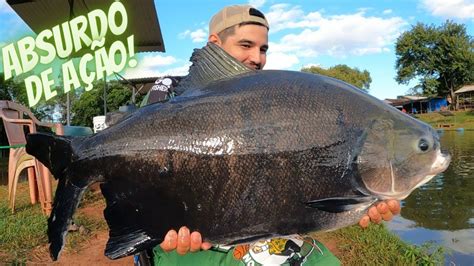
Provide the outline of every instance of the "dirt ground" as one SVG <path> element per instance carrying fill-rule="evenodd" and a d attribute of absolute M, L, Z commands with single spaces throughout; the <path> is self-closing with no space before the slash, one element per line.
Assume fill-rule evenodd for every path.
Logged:
<path fill-rule="evenodd" d="M 133 257 L 131 256 L 116 260 L 109 260 L 104 254 L 105 246 L 108 239 L 108 230 L 104 230 L 93 233 L 92 237 L 87 240 L 86 243 L 81 243 L 79 250 L 65 250 L 61 255 L 58 261 L 55 262 L 50 258 L 47 245 L 39 247 L 32 252 L 31 259 L 27 264 L 38 265 L 82 265 L 86 266 L 101 265 L 134 265 Z M 103 205 L 99 204 L 95 204 L 79 209 L 78 212 L 92 218 L 99 218 L 104 219 L 103 214 Z"/>
<path fill-rule="evenodd" d="M 103 232 L 98 232 L 83 245 L 83 247 L 75 251 L 64 251 L 58 261 L 54 262 L 50 258 L 46 247 L 40 247 L 33 252 L 32 259 L 26 264 L 39 265 L 83 265 L 87 266 L 98 265 L 133 265 L 133 257 L 128 257 L 116 260 L 109 260 L 104 254 L 105 246 L 108 239 L 108 231 L 101 231 Z"/>

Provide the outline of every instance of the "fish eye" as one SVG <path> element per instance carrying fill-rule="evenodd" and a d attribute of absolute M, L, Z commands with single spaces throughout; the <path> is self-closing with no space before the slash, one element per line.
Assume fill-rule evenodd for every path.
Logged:
<path fill-rule="evenodd" d="M 420 149 L 420 151 L 424 152 L 428 151 L 430 147 L 429 143 L 426 139 L 422 138 L 422 140 L 421 138 L 418 144 L 418 148 Z"/>

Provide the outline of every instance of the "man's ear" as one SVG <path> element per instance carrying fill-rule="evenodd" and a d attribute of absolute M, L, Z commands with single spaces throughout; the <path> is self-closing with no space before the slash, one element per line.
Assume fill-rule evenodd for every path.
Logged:
<path fill-rule="evenodd" d="M 214 34 L 210 34 L 208 38 L 208 42 L 216 44 L 216 45 L 221 46 L 222 42 L 218 35 L 213 33 Z"/>

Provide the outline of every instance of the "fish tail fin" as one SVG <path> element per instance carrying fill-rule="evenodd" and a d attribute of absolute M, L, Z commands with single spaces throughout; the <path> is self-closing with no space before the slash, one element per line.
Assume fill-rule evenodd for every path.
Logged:
<path fill-rule="evenodd" d="M 165 201 L 158 195 L 162 194 L 153 186 L 142 186 L 130 179 L 126 180 L 122 177 L 115 176 L 119 182 L 101 183 L 101 190 L 106 200 L 107 207 L 104 211 L 104 216 L 109 227 L 109 239 L 106 245 L 105 254 L 109 259 L 116 259 L 134 254 L 140 251 L 152 248 L 161 243 L 165 234 L 170 228 L 169 223 L 161 219 L 159 214 L 164 213 L 171 213 L 165 219 L 172 219 L 179 213 L 177 204 L 173 202 Z M 164 208 L 159 207 L 156 212 L 147 211 L 147 204 L 140 204 L 147 202 Z M 124 193 L 125 195 L 121 197 L 115 196 L 132 188 L 140 189 L 141 193 Z"/>
<path fill-rule="evenodd" d="M 61 178 L 60 176 L 56 192 L 52 212 L 48 220 L 48 228 L 47 232 L 50 245 L 50 253 L 54 261 L 57 260 L 65 244 L 65 238 L 68 231 L 68 227 L 72 221 L 72 217 L 80 202 L 87 187 L 80 187 L 76 186 L 67 179 L 69 178 Z"/>
<path fill-rule="evenodd" d="M 71 138 L 43 133 L 36 133 L 27 135 L 27 140 L 26 151 L 35 157 L 51 171 L 56 179 L 59 179 L 64 170 L 71 164 L 74 154 L 71 145 Z"/>
<path fill-rule="evenodd" d="M 34 156 L 50 170 L 58 181 L 58 185 L 56 189 L 52 212 L 48 220 L 48 237 L 50 245 L 50 253 L 53 260 L 57 260 L 65 244 L 65 238 L 67 234 L 69 224 L 72 222 L 72 217 L 80 202 L 87 186 L 78 186 L 71 182 L 71 173 L 68 172 L 68 168 L 74 160 L 75 155 L 71 146 L 71 138 L 41 133 L 27 135 L 27 140 L 26 151 L 30 154 Z"/>

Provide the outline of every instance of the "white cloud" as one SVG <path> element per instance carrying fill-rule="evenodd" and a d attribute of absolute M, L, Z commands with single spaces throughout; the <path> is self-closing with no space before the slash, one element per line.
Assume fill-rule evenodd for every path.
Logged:
<path fill-rule="evenodd" d="M 294 28 L 295 21 L 303 16 L 304 16 L 304 11 L 298 6 L 292 6 L 288 4 L 277 4 L 270 7 L 270 11 L 265 14 L 266 17 L 270 25 L 270 33 L 276 32 L 288 28 Z"/>
<path fill-rule="evenodd" d="M 387 9 L 383 11 L 384 16 L 385 15 L 390 14 L 393 12 L 392 9 Z"/>
<path fill-rule="evenodd" d="M 13 9 L 7 4 L 6 0 L 0 0 L 0 14 L 10 13 L 14 13 Z"/>
<path fill-rule="evenodd" d="M 474 231 L 470 229 L 462 229 L 464 230 L 450 231 L 441 231 L 440 234 L 443 241 L 444 246 L 463 254 L 472 254 L 474 245 Z"/>
<path fill-rule="evenodd" d="M 448 18 L 470 19 L 474 19 L 474 0 L 452 0 L 448 1 L 442 0 L 423 0 L 422 2 L 424 7 L 433 15 Z"/>
<path fill-rule="evenodd" d="M 130 68 L 126 70 L 123 76 L 128 79 L 136 78 L 153 77 L 158 77 L 170 75 L 173 76 L 184 76 L 188 74 L 188 70 L 191 63 L 187 62 L 185 65 L 177 67 L 166 69 L 163 71 L 161 71 L 157 69 L 146 69 L 138 67 L 134 68 Z"/>
<path fill-rule="evenodd" d="M 322 54 L 338 57 L 344 57 L 350 55 L 361 55 L 387 52 L 407 23 L 400 17 L 383 18 L 366 16 L 364 12 L 346 15 L 338 15 L 325 17 L 316 11 L 305 16 L 299 21 L 293 21 L 293 26 L 303 29 L 299 33 L 289 34 L 285 36 L 280 40 L 280 44 L 270 45 L 271 52 L 274 46 L 286 52 L 295 51 L 298 56 L 314 56 Z M 290 48 L 281 48 L 283 45 Z"/>
<path fill-rule="evenodd" d="M 190 33 L 190 37 L 191 37 L 193 43 L 197 43 L 206 41 L 208 36 L 207 32 L 206 31 L 202 29 L 199 29 L 195 31 Z"/>
<path fill-rule="evenodd" d="M 145 69 L 138 67 L 134 67 L 136 68 L 128 68 L 126 69 L 124 75 L 123 73 L 124 78 L 129 79 L 143 78 L 152 77 L 157 77 L 161 76 L 158 71 L 156 71 L 152 69 Z"/>
<path fill-rule="evenodd" d="M 408 231 L 413 230 L 414 227 L 416 227 L 416 222 L 406 219 L 400 216 L 397 216 L 389 223 L 384 224 L 387 225 L 390 230 L 398 232 L 404 232 Z"/>
<path fill-rule="evenodd" d="M 280 52 L 273 52 L 268 54 L 267 58 L 267 62 L 264 68 L 265 69 L 289 69 L 294 65 L 299 63 L 299 60 L 297 56 L 293 54 L 288 54 Z"/>
<path fill-rule="evenodd" d="M 189 68 L 191 66 L 191 62 L 187 62 L 182 66 L 169 69 L 168 69 L 163 72 L 165 74 L 163 75 L 168 75 L 183 76 L 188 74 Z"/>
<path fill-rule="evenodd" d="M 126 69 L 124 76 L 127 78 L 134 78 L 153 77 L 167 75 L 179 75 L 182 73 L 184 73 L 182 68 L 186 67 L 185 68 L 187 74 L 188 65 L 176 68 L 170 68 L 170 64 L 171 65 L 177 62 L 176 58 L 171 56 L 155 55 L 147 55 L 139 61 L 137 67 L 131 68 Z"/>
<path fill-rule="evenodd" d="M 318 67 L 322 68 L 322 65 L 321 64 L 309 63 L 311 64 L 307 64 L 302 67 L 303 68 L 305 68 Z"/>
<path fill-rule="evenodd" d="M 269 42 L 269 55 L 273 53 L 276 54 L 290 54 L 290 53 L 298 57 L 312 57 L 318 55 L 311 49 L 309 49 L 305 47 L 301 47 L 301 45 L 297 43 L 291 43 L 293 44 L 286 43 L 282 41 L 282 42 L 277 43 L 273 42 Z"/>
<path fill-rule="evenodd" d="M 145 68 L 149 68 L 160 67 L 170 65 L 176 62 L 178 60 L 172 56 L 164 56 L 159 54 L 157 55 L 147 55 L 140 60 L 139 59 L 138 66 L 141 66 Z"/>
<path fill-rule="evenodd" d="M 191 39 L 193 43 L 199 43 L 203 42 L 207 40 L 208 35 L 207 31 L 201 28 L 194 31 L 188 30 L 187 30 L 181 33 L 180 33 L 178 37 L 183 39 L 185 38 L 189 38 Z"/>
<path fill-rule="evenodd" d="M 339 57 L 344 57 L 350 55 L 362 55 L 387 52 L 401 32 L 408 24 L 405 20 L 400 17 L 377 17 L 365 15 L 367 8 L 360 9 L 356 12 L 352 14 L 334 15 L 330 16 L 325 14 L 325 10 L 315 10 L 308 12 L 303 11 L 301 7 L 288 4 L 276 4 L 271 6 L 269 12 L 265 12 L 270 24 L 270 34 L 287 29 L 292 29 L 291 33 L 281 38 L 278 42 L 270 43 L 270 52 L 282 52 L 288 54 L 292 54 L 298 57 L 312 57 L 320 55 L 327 55 Z M 388 16 L 392 11 L 387 9 L 383 13 Z"/>
<path fill-rule="evenodd" d="M 256 8 L 260 8 L 261 7 L 265 4 L 265 0 L 249 0 L 248 4 Z"/>
<path fill-rule="evenodd" d="M 178 37 L 182 39 L 183 39 L 189 36 L 191 32 L 190 30 L 187 30 L 181 33 L 179 33 Z"/>

